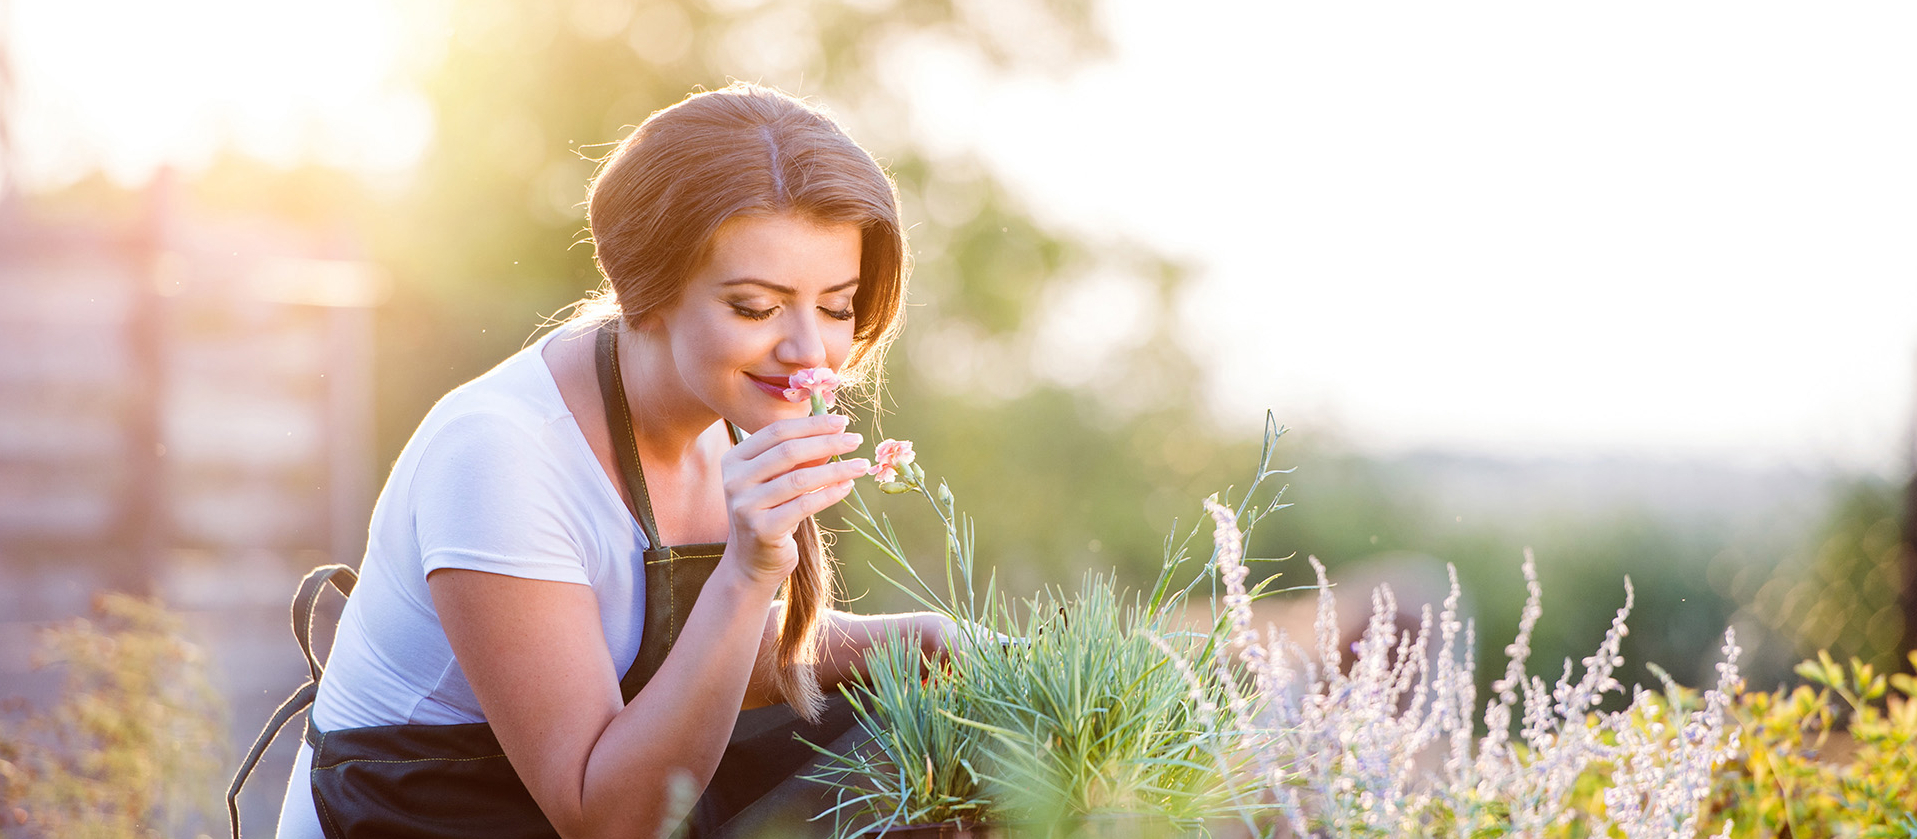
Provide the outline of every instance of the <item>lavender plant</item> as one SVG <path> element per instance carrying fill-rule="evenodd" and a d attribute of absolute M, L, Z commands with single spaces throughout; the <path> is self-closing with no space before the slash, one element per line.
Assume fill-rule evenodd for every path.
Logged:
<path fill-rule="evenodd" d="M 1637 688 L 1628 709 L 1607 713 L 1598 709 L 1605 696 L 1623 692 L 1614 675 L 1633 595 L 1627 579 L 1624 604 L 1597 650 L 1576 668 L 1567 660 L 1555 684 L 1526 673 L 1530 636 L 1541 614 L 1541 593 L 1532 556 L 1522 564 L 1529 594 L 1503 675 L 1483 709 L 1483 736 L 1475 729 L 1474 625 L 1459 618 L 1457 577 L 1436 616 L 1427 605 L 1417 633 L 1400 632 L 1395 624 L 1396 605 L 1388 586 L 1373 594 L 1373 615 L 1348 669 L 1342 662 L 1334 600 L 1322 565 L 1311 559 L 1320 590 L 1314 649 L 1308 651 L 1278 632 L 1253 629 L 1241 562 L 1243 538 L 1233 511 L 1209 501 L 1232 635 L 1229 644 L 1187 673 L 1211 670 L 1230 693 L 1243 678 L 1250 696 L 1232 695 L 1221 721 L 1237 752 L 1253 758 L 1232 784 L 1256 797 L 1256 805 L 1242 810 L 1244 827 L 1259 836 L 1541 836 L 1558 832 L 1580 817 L 1593 836 L 1694 836 L 1715 768 L 1736 754 L 1737 732 L 1727 721 L 1738 683 L 1736 638 L 1727 630 L 1717 686 L 1694 708 Z M 1600 777 L 1601 807 L 1578 807 L 1580 783 Z"/>

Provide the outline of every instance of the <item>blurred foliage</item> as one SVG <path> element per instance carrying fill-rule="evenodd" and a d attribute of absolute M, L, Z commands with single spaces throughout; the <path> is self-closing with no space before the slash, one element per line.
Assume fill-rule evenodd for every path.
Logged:
<path fill-rule="evenodd" d="M 1830 492 L 1833 506 L 1805 551 L 1801 551 L 1782 572 L 1747 596 L 1755 612 L 1775 630 L 1795 640 L 1801 654 L 1827 649 L 1842 658 L 1857 657 L 1883 671 L 1900 667 L 1903 660 L 1904 615 L 1899 599 L 1906 571 L 1901 564 L 1900 488 L 1882 479 L 1867 476 L 1835 483 Z"/>
<path fill-rule="evenodd" d="M 186 836 L 213 829 L 223 818 L 218 807 L 227 757 L 224 704 L 208 677 L 209 662 L 200 648 L 183 640 L 181 621 L 157 603 L 115 593 L 96 598 L 94 620 L 78 619 L 42 631 L 40 665 L 64 665 L 67 677 L 57 705 L 18 724 L 0 725 L 0 833 L 70 839 Z"/>

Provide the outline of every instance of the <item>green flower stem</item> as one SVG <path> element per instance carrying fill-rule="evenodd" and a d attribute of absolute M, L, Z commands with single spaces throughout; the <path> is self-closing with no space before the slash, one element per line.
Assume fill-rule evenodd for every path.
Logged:
<path fill-rule="evenodd" d="M 816 392 L 810 392 L 810 416 L 819 416 L 829 414 L 830 410 L 825 404 L 822 396 Z M 839 462 L 842 460 L 841 456 L 836 454 L 830 457 L 830 462 Z"/>

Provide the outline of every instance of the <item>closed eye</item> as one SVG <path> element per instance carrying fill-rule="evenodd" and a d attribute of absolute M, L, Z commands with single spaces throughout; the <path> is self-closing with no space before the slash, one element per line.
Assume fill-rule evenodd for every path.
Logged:
<path fill-rule="evenodd" d="M 761 321 L 769 318 L 777 311 L 776 307 L 765 309 L 755 309 L 739 304 L 729 304 L 735 313 L 750 320 Z"/>
<path fill-rule="evenodd" d="M 849 308 L 842 310 L 835 310 L 822 307 L 820 310 L 835 320 L 846 321 L 852 320 L 856 314 L 856 310 Z"/>

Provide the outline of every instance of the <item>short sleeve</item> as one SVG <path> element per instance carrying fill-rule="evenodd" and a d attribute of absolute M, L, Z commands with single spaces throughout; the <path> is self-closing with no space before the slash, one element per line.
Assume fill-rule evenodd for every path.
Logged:
<path fill-rule="evenodd" d="M 442 568 L 474 570 L 529 579 L 590 584 L 575 505 L 570 503 L 569 484 L 543 430 L 497 414 L 473 413 L 454 417 L 438 430 L 422 451 L 411 488 L 419 554 L 426 574 Z"/>

